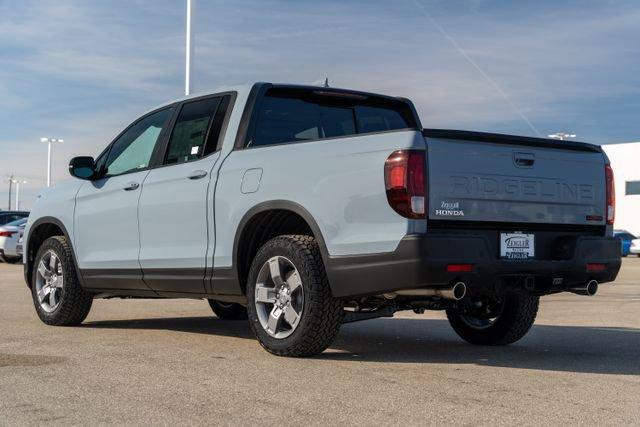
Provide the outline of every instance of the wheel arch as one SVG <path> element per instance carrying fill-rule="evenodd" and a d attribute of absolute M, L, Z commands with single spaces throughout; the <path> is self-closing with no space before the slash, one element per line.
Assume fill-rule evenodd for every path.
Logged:
<path fill-rule="evenodd" d="M 56 218 L 47 216 L 39 218 L 30 226 L 24 250 L 24 276 L 28 287 L 31 288 L 32 284 L 32 275 L 34 262 L 38 250 L 42 244 L 47 238 L 55 236 L 62 236 L 66 238 L 67 242 L 71 248 L 71 254 L 78 279 L 84 288 L 84 283 L 81 276 L 71 238 L 63 222 Z"/>
<path fill-rule="evenodd" d="M 260 203 L 248 210 L 242 218 L 237 228 L 233 245 L 233 268 L 236 275 L 241 292 L 245 294 L 246 284 L 246 278 L 252 260 L 259 249 L 269 239 L 281 234 L 305 234 L 313 236 L 318 244 L 325 268 L 329 257 L 325 242 L 321 231 L 313 216 L 302 206 L 296 202 L 285 200 L 274 200 Z"/>

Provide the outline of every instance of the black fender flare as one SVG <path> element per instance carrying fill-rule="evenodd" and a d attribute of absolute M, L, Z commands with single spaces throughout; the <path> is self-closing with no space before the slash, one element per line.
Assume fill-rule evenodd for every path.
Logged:
<path fill-rule="evenodd" d="M 232 260 L 234 268 L 237 267 L 238 247 L 241 236 L 250 220 L 257 215 L 263 212 L 271 210 L 288 210 L 298 215 L 305 220 L 313 233 L 315 238 L 318 243 L 323 261 L 326 264 L 329 259 L 328 251 L 321 231 L 312 215 L 302 206 L 295 202 L 287 200 L 274 200 L 259 203 L 247 211 L 242 218 L 236 230 L 234 239 Z"/>
<path fill-rule="evenodd" d="M 40 218 L 33 222 L 29 229 L 29 233 L 25 241 L 28 245 L 23 248 L 24 258 L 24 275 L 25 281 L 28 287 L 31 288 L 31 276 L 33 265 L 32 265 L 36 254 L 31 252 L 30 243 L 32 234 L 39 226 L 49 224 L 55 225 L 57 227 L 61 230 L 68 243 L 71 248 L 71 253 L 78 280 L 83 288 L 84 286 L 84 281 L 79 268 L 74 247 L 73 242 L 63 222 L 56 218 L 50 216 L 46 216 Z"/>

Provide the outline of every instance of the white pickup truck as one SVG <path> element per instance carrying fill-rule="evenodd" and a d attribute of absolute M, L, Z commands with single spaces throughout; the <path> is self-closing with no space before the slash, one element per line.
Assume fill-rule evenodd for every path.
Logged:
<path fill-rule="evenodd" d="M 129 297 L 206 299 L 220 319 L 247 319 L 262 346 L 276 355 L 302 356 L 320 353 L 332 343 L 342 323 L 390 315 L 399 310 L 445 310 L 456 333 L 473 344 L 509 344 L 523 337 L 535 320 L 540 296 L 564 291 L 593 296 L 600 283 L 614 281 L 620 267 L 620 242 L 612 237 L 614 213 L 613 173 L 601 148 L 590 144 L 473 132 L 423 129 L 412 103 L 407 99 L 333 88 L 257 83 L 175 101 L 142 115 L 114 139 L 98 157 L 75 157 L 68 166 L 73 178 L 42 193 L 28 218 L 24 244 L 25 276 L 39 317 L 49 325 L 77 325 L 87 317 L 94 298 Z"/>

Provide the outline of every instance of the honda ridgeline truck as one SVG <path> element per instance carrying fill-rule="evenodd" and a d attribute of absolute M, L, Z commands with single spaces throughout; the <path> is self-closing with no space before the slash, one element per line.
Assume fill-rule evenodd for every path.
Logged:
<path fill-rule="evenodd" d="M 535 321 L 540 296 L 563 292 L 593 296 L 601 283 L 614 281 L 620 267 L 620 242 L 612 236 L 615 207 L 613 174 L 602 148 L 591 144 L 466 131 L 423 129 L 412 103 L 407 99 L 333 88 L 260 83 L 174 101 L 143 115 L 121 132 L 98 157 L 75 157 L 68 167 L 73 178 L 42 193 L 32 210 L 25 233 L 24 273 L 40 320 L 49 325 L 78 325 L 87 317 L 94 298 L 205 298 L 220 319 L 247 319 L 260 344 L 272 354 L 303 357 L 321 352 L 332 343 L 342 323 L 390 315 L 399 310 L 445 310 L 452 327 L 463 339 L 473 344 L 496 345 L 513 343 L 525 335 Z"/>

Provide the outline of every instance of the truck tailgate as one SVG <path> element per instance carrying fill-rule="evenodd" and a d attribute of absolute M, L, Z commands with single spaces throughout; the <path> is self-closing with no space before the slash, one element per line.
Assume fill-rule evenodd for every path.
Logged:
<path fill-rule="evenodd" d="M 599 147 L 580 143 L 459 131 L 423 130 L 427 147 L 429 220 L 482 221 L 510 223 L 605 225 L 605 158 Z"/>

